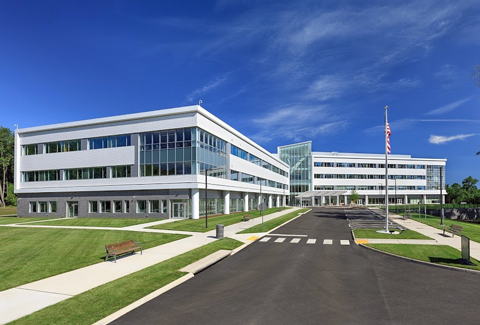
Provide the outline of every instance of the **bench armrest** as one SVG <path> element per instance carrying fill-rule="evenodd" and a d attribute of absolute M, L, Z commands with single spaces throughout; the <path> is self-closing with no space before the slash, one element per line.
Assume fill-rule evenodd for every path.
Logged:
<path fill-rule="evenodd" d="M 141 242 L 134 242 L 136 246 L 139 246 L 141 248 L 142 247 Z"/>

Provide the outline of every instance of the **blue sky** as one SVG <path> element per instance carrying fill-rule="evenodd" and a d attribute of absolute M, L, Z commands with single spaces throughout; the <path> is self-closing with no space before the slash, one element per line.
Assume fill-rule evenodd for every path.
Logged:
<path fill-rule="evenodd" d="M 13 129 L 16 123 L 21 128 L 196 104 L 202 99 L 203 107 L 273 153 L 278 146 L 312 139 L 314 151 L 384 153 L 383 128 L 384 106 L 388 105 L 392 153 L 431 158 L 447 158 L 447 183 L 461 182 L 467 175 L 480 179 L 480 157 L 474 154 L 480 150 L 480 89 L 470 81 L 470 72 L 480 59 L 480 4 L 477 0 L 439 1 L 276 1 L 232 0 L 204 1 L 0 1 L 0 125 Z"/>

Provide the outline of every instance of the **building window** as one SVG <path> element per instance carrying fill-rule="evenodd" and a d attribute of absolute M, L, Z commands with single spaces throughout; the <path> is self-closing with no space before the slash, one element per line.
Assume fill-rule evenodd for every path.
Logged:
<path fill-rule="evenodd" d="M 99 149 L 111 148 L 120 147 L 131 146 L 131 136 L 129 135 L 118 135 L 116 136 L 102 137 L 89 139 L 88 141 L 90 150 Z"/>
<path fill-rule="evenodd" d="M 112 178 L 116 178 L 131 177 L 131 167 L 130 165 L 126 165 L 124 166 L 114 166 L 111 168 L 112 172 Z"/>
<path fill-rule="evenodd" d="M 49 212 L 52 213 L 56 213 L 57 211 L 56 201 L 50 201 L 49 204 Z"/>
<path fill-rule="evenodd" d="M 124 212 L 122 210 L 122 201 L 113 201 L 113 206 L 114 208 L 113 213 L 120 213 Z"/>
<path fill-rule="evenodd" d="M 37 203 L 35 202 L 29 202 L 29 209 L 30 213 L 36 213 L 37 211 Z"/>
<path fill-rule="evenodd" d="M 163 200 L 161 201 L 162 203 L 162 213 L 167 213 L 168 209 L 168 205 L 167 200 Z"/>
<path fill-rule="evenodd" d="M 124 201 L 125 205 L 125 213 L 129 213 L 130 212 L 129 205 L 130 202 L 127 200 Z"/>
<path fill-rule="evenodd" d="M 146 201 L 144 200 L 140 200 L 138 201 L 137 202 L 137 213 L 145 213 L 146 211 Z"/>
<path fill-rule="evenodd" d="M 244 173 L 241 174 L 242 178 L 241 181 L 247 183 L 253 184 L 254 182 L 254 177 L 251 175 Z"/>
<path fill-rule="evenodd" d="M 48 211 L 48 206 L 47 202 L 41 201 L 42 202 L 38 202 L 39 212 L 42 213 L 47 213 Z"/>
<path fill-rule="evenodd" d="M 60 180 L 60 170 L 47 170 L 45 171 L 35 171 L 23 172 L 22 174 L 22 178 L 23 182 L 27 182 L 48 181 L 55 181 Z"/>
<path fill-rule="evenodd" d="M 30 145 L 26 145 L 22 146 L 22 155 L 34 155 L 38 154 L 38 145 L 36 144 L 32 144 Z"/>
<path fill-rule="evenodd" d="M 72 140 L 70 141 L 65 141 L 46 143 L 44 149 L 45 147 L 45 153 L 49 154 L 52 153 L 64 152 L 79 151 L 81 150 L 81 141 L 79 140 Z"/>
<path fill-rule="evenodd" d="M 89 201 L 89 213 L 98 213 L 98 202 L 96 201 Z"/>
<path fill-rule="evenodd" d="M 101 204 L 101 211 L 99 212 L 104 213 L 110 213 L 112 212 L 111 207 L 111 201 L 102 201 L 100 202 Z"/>
<path fill-rule="evenodd" d="M 157 200 L 152 200 L 150 201 L 149 202 L 149 213 L 159 213 L 160 211 L 160 202 Z"/>

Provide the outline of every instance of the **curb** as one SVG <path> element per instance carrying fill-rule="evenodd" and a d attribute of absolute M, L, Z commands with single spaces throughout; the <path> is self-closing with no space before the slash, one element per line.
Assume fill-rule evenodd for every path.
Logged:
<path fill-rule="evenodd" d="M 96 322 L 92 325 L 105 325 L 110 323 L 138 307 L 161 295 L 162 294 L 194 277 L 193 273 L 188 273 L 180 278 L 164 286 L 149 294 L 138 300 L 106 317 Z"/>
<path fill-rule="evenodd" d="M 367 246 L 363 244 L 356 244 L 366 249 L 367 249 L 388 255 L 392 257 L 410 261 L 411 262 L 430 266 L 439 268 L 448 269 L 459 272 L 465 272 L 469 273 L 480 274 L 480 271 L 463 268 L 456 267 L 438 264 L 419 260 L 414 259 L 407 257 L 394 254 L 373 248 L 374 247 Z"/>

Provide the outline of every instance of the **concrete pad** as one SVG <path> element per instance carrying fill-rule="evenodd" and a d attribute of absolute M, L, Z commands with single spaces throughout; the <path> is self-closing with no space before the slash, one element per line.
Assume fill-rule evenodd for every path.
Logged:
<path fill-rule="evenodd" d="M 230 250 L 220 250 L 203 258 L 185 267 L 180 270 L 182 272 L 186 272 L 194 274 L 196 274 L 212 265 L 225 258 L 229 256 L 230 256 L 231 252 Z"/>
<path fill-rule="evenodd" d="M 0 292 L 0 324 L 5 324 L 29 314 L 37 311 L 54 304 L 72 297 L 68 295 L 57 294 L 37 291 L 25 290 L 17 288 L 10 289 Z"/>

